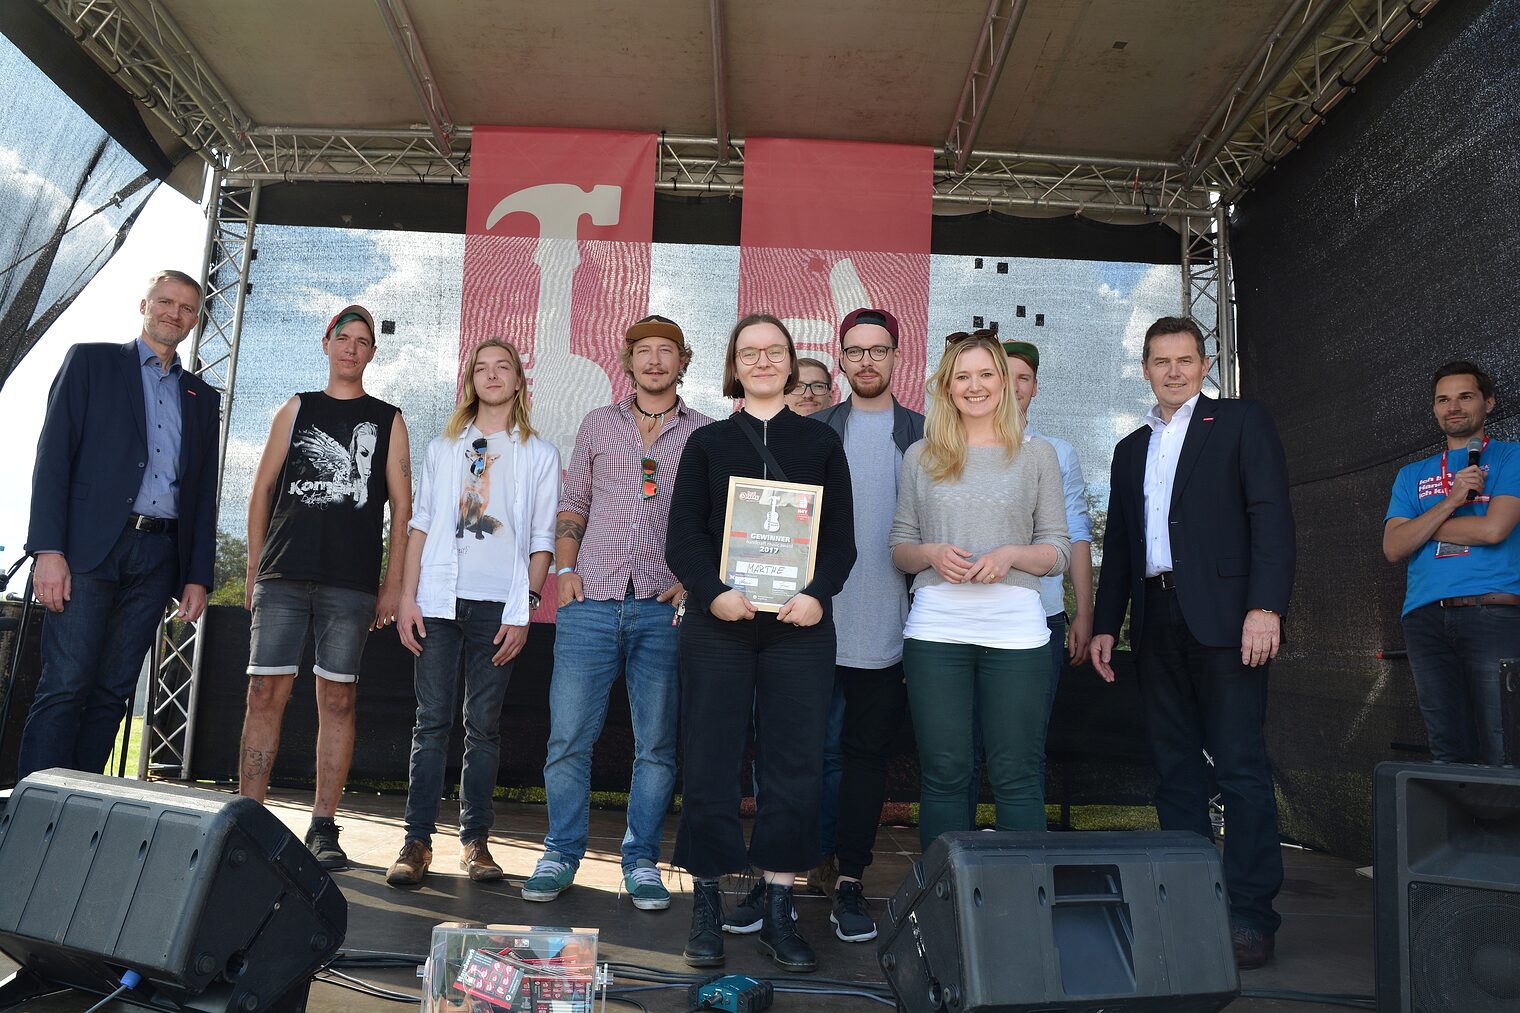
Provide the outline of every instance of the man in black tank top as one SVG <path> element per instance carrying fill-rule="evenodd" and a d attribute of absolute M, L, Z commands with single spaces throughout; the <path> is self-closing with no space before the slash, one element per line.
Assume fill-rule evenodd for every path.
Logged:
<path fill-rule="evenodd" d="M 395 622 L 411 507 L 411 471 L 407 431 L 399 409 L 364 392 L 362 377 L 376 350 L 373 317 L 356 304 L 337 313 L 321 339 L 330 366 L 325 390 L 294 395 L 277 413 L 254 480 L 248 510 L 249 565 L 246 606 L 252 611 L 248 693 L 240 762 L 240 792 L 262 802 L 265 798 L 279 741 L 283 713 L 297 675 L 307 629 L 316 631 L 315 676 L 319 723 L 313 819 L 304 841 L 325 869 L 347 866 L 333 818 L 344 787 L 353 751 L 356 680 L 367 632 Z M 386 505 L 390 506 L 390 555 L 383 583 L 380 574 Z"/>

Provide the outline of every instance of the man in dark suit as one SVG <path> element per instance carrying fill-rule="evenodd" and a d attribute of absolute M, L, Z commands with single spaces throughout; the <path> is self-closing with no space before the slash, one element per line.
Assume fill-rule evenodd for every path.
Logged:
<path fill-rule="evenodd" d="M 1279 918 L 1272 905 L 1283 878 L 1275 798 L 1264 737 L 1268 663 L 1276 656 L 1293 578 L 1295 546 L 1284 451 L 1265 407 L 1253 401 L 1207 399 L 1200 392 L 1209 364 L 1199 326 L 1189 318 L 1166 317 L 1147 329 L 1142 368 L 1158 400 L 1143 426 L 1118 443 L 1113 459 L 1106 534 L 1090 655 L 1102 678 L 1113 682 L 1112 653 L 1128 604 L 1131 608 L 1131 632 L 1152 749 L 1161 776 L 1155 801 L 1161 827 L 1209 835 L 1207 749 L 1224 803 L 1228 829 L 1223 860 L 1237 965 L 1256 968 L 1272 958 Z"/>
<path fill-rule="evenodd" d="M 42 672 L 22 738 L 18 776 L 52 767 L 101 772 L 167 602 L 177 593 L 180 619 L 193 622 L 202 614 L 212 580 L 220 396 L 199 377 L 182 369 L 175 348 L 197 325 L 203 293 L 194 278 L 173 270 L 154 275 L 141 305 L 142 335 L 127 344 L 79 344 L 69 351 L 51 390 L 35 464 L 27 549 L 35 555 L 35 596 L 49 612 L 42 628 Z"/>

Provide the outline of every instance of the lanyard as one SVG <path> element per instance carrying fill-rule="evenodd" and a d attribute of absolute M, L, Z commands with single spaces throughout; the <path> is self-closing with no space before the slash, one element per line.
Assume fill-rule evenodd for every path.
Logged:
<path fill-rule="evenodd" d="M 1449 468 L 1448 463 L 1450 447 L 1442 454 L 1441 465 L 1441 472 L 1442 492 L 1449 494 L 1452 488 L 1454 476 Z M 1485 435 L 1482 446 L 1482 450 L 1486 450 L 1490 438 Z M 1487 497 L 1479 497 L 1486 502 Z"/>

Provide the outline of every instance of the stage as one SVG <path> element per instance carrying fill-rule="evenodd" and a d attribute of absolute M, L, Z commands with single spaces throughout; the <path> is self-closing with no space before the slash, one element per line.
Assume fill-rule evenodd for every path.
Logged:
<path fill-rule="evenodd" d="M 683 873 L 666 868 L 666 881 L 675 898 L 668 912 L 639 912 L 620 893 L 618 846 L 624 828 L 622 811 L 592 811 L 591 848 L 573 887 L 551 905 L 521 901 L 518 890 L 540 853 L 547 818 L 544 806 L 499 802 L 491 850 L 508 875 L 502 884 L 473 884 L 458 870 L 458 840 L 446 835 L 435 840 L 435 865 L 421 887 L 407 891 L 386 886 L 383 874 L 402 844 L 402 795 L 349 794 L 337 817 L 353 867 L 335 875 L 350 905 L 346 949 L 414 953 L 425 950 L 433 924 L 448 920 L 567 925 L 601 930 L 600 959 L 689 974 L 679 956 L 690 920 L 690 886 Z M 1243 989 L 1371 995 L 1374 977 L 1372 884 L 1348 861 L 1294 848 L 1284 849 L 1287 878 L 1277 906 L 1284 918 L 1273 965 L 1241 974 Z M 825 898 L 801 893 L 797 904 L 804 936 L 818 949 L 819 974 L 785 976 L 757 954 L 754 936 L 727 936 L 727 971 L 807 983 L 820 977 L 881 985 L 874 944 L 846 944 L 833 937 Z M 866 892 L 877 917 L 918 852 L 916 829 L 882 828 L 876 862 L 866 875 Z M 398 1005 L 321 982 L 313 984 L 308 1008 L 316 1013 L 384 1010 Z M 867 1010 L 886 1007 L 858 998 L 778 993 L 773 1009 L 782 1011 Z M 269 806 L 297 835 L 305 832 L 311 793 L 276 789 Z M 411 968 L 349 970 L 388 989 L 419 996 L 420 983 Z M 1227 1008 L 1233 1013 L 1334 1009 L 1328 1005 L 1244 997 Z M 91 1003 L 79 994 L 57 993 L 25 1005 L 39 1013 L 75 1013 Z M 684 988 L 631 994 L 651 1011 L 685 1011 Z M 668 856 L 675 829 L 675 818 L 668 820 L 664 853 Z M 444 803 L 442 822 L 457 818 L 456 803 Z M 0 955 L 0 977 L 15 966 Z M 635 1008 L 609 1002 L 608 1010 Z M 642 984 L 619 977 L 618 985 Z"/>

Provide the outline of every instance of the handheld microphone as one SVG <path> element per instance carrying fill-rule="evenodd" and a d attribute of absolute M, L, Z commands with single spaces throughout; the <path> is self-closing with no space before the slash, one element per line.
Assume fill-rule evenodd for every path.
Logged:
<path fill-rule="evenodd" d="M 1468 467 L 1478 466 L 1484 440 L 1480 437 L 1474 436 L 1467 442 Z M 1474 500 L 1476 496 L 1476 490 L 1469 489 L 1466 499 L 1468 503 Z"/>

